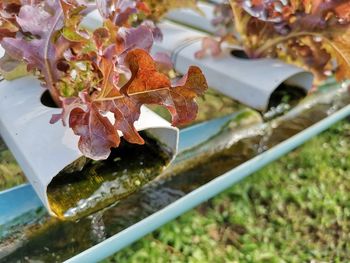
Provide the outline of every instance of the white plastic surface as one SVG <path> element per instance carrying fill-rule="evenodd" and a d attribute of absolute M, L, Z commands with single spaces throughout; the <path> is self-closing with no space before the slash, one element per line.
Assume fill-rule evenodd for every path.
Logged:
<path fill-rule="evenodd" d="M 198 2 L 198 9 L 203 13 L 201 14 L 193 10 L 184 8 L 182 9 L 177 9 L 172 11 L 168 13 L 167 18 L 172 21 L 191 26 L 196 28 L 213 34 L 216 30 L 215 26 L 211 23 L 214 18 L 214 6 L 208 3 Z"/>
<path fill-rule="evenodd" d="M 208 56 L 203 59 L 195 59 L 195 53 L 201 49 L 201 39 L 207 35 L 198 31 L 193 30 L 171 22 L 164 22 L 159 25 L 164 35 L 163 41 L 154 45 L 153 52 L 165 52 L 171 55 L 173 61 L 176 69 L 178 72 L 185 74 L 189 66 L 196 65 L 200 67 L 207 78 L 209 86 L 249 106 L 259 110 L 265 111 L 268 106 L 271 94 L 283 83 L 297 86 L 303 89 L 307 92 L 311 89 L 313 81 L 313 74 L 302 69 L 275 59 L 246 59 L 234 57 L 231 53 L 232 49 L 228 47 L 224 49 L 222 55 L 219 57 Z"/>

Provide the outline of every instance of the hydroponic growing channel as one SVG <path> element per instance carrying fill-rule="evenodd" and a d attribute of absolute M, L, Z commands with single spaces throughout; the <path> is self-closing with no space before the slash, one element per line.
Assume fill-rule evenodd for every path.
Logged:
<path fill-rule="evenodd" d="M 150 122 L 151 117 L 142 118 L 136 130 L 145 130 L 142 134 L 146 142 L 146 148 L 132 147 L 123 140 L 120 147 L 107 160 L 89 163 L 72 174 L 60 169 L 62 165 L 53 168 L 47 164 L 54 155 L 50 152 L 43 163 L 38 162 L 29 142 L 25 150 L 19 147 L 32 132 L 23 137 L 24 122 L 43 120 L 56 111 L 35 99 L 42 93 L 35 86 L 36 81 L 30 78 L 16 80 L 14 92 L 23 92 L 24 83 L 28 84 L 24 100 L 31 100 L 40 111 L 46 111 L 45 116 L 22 105 L 16 105 L 13 94 L 4 99 L 10 90 L 9 83 L 5 81 L 0 82 L 0 91 L 7 106 L 0 105 L 0 110 L 13 115 L 0 115 L 0 132 L 25 169 L 32 172 L 29 178 L 32 185 L 27 184 L 0 192 L 0 262 L 36 261 L 49 262 L 96 262 L 114 253 L 180 215 L 212 197 L 292 150 L 338 121 L 350 115 L 350 96 L 347 82 L 337 83 L 331 78 L 313 94 L 303 98 L 311 88 L 312 75 L 303 69 L 272 59 L 246 59 L 231 56 L 232 46 L 224 47 L 220 59 L 209 57 L 199 60 L 195 60 L 195 54 L 201 47 L 201 40 L 216 31 L 209 22 L 191 11 L 183 10 L 168 16 L 173 21 L 182 22 L 180 26 L 166 20 L 159 24 L 164 33 L 164 41 L 155 45 L 153 51 L 154 56 L 159 51 L 170 53 L 176 70 L 184 75 L 189 66 L 196 64 L 201 67 L 213 89 L 202 98 L 198 99 L 200 112 L 197 120 L 187 127 L 180 130 L 178 139 L 178 130 L 171 128 L 166 120 L 156 117 L 153 112 L 145 108 L 141 111 L 158 120 L 156 124 Z M 43 150 L 48 139 L 56 138 L 60 146 L 60 136 L 64 134 L 63 144 L 77 143 L 72 136 L 63 129 L 51 137 L 51 127 L 44 130 L 43 143 L 38 153 Z M 67 152 L 61 150 L 66 159 L 57 154 L 57 159 L 69 163 L 82 155 L 77 151 Z M 93 28 L 102 18 L 94 11 L 86 20 L 86 27 Z M 285 102 L 285 90 L 278 90 L 282 88 L 298 88 L 294 98 Z M 214 9 L 210 4 L 200 4 L 205 13 Z M 157 107 L 152 109 L 167 119 L 169 115 Z M 42 181 L 45 172 L 53 176 L 49 181 Z M 78 179 L 68 179 L 69 184 L 63 186 L 61 182 L 73 175 Z M 70 220 L 63 221 L 49 215 L 53 215 Z M 223 105 L 231 105 L 225 111 L 221 112 Z M 11 121 L 11 119 L 22 119 L 23 123 Z M 135 159 L 131 158 L 136 151 L 139 155 Z M 60 176 L 51 181 L 59 170 Z M 182 24 L 207 32 L 201 32 Z M 234 101 L 232 97 L 248 106 Z M 165 166 L 172 161 L 171 165 L 164 170 Z M 75 196 L 76 191 L 84 197 Z M 234 93 L 232 86 L 238 87 Z M 11 134 L 14 129 L 19 133 Z M 178 16 L 184 16 L 183 22 Z M 254 70 L 254 77 L 249 77 Z"/>

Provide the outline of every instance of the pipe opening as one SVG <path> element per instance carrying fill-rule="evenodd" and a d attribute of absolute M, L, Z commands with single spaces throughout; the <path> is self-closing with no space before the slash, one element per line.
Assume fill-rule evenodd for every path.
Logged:
<path fill-rule="evenodd" d="M 293 86 L 283 83 L 282 83 L 270 96 L 268 108 L 271 109 L 272 107 L 276 107 L 282 103 L 288 104 L 293 107 L 294 106 L 302 99 L 307 95 L 306 91 L 302 88 L 297 86 Z"/>
<path fill-rule="evenodd" d="M 42 95 L 40 99 L 41 103 L 45 106 L 51 108 L 59 108 L 56 104 L 52 98 L 50 93 L 49 90 L 46 90 Z"/>
<path fill-rule="evenodd" d="M 47 189 L 47 194 L 51 210 L 61 219 L 76 219 L 90 214 L 106 207 L 122 199 L 136 191 L 149 182 L 157 177 L 165 169 L 172 159 L 174 153 L 171 153 L 169 149 L 151 136 L 147 131 L 139 132 L 145 141 L 145 145 L 139 145 L 128 143 L 122 137 L 120 147 L 113 149 L 110 156 L 107 160 L 101 161 L 93 161 L 86 158 L 81 158 L 64 169 L 52 180 Z"/>
<path fill-rule="evenodd" d="M 297 86 L 289 85 L 283 82 L 271 95 L 269 101 L 267 111 L 263 113 L 263 117 L 266 122 L 272 119 L 282 115 L 291 109 L 299 103 L 308 93 L 302 88 Z"/>
<path fill-rule="evenodd" d="M 241 59 L 250 59 L 249 57 L 244 50 L 239 49 L 235 49 L 231 51 L 231 55 L 236 58 Z"/>

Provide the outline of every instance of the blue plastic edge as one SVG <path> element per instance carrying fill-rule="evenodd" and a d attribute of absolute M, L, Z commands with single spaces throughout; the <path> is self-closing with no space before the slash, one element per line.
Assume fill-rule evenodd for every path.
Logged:
<path fill-rule="evenodd" d="M 17 217 L 26 213 L 37 209 L 42 207 L 42 203 L 35 192 L 31 185 L 27 184 L 24 184 L 19 186 L 0 192 L 0 227 L 8 222 L 9 222 Z"/>

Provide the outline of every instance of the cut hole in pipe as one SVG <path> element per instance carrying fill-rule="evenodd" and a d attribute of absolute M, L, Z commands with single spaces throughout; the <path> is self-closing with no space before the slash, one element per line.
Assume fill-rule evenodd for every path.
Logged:
<path fill-rule="evenodd" d="M 106 207 L 138 190 L 144 185 L 157 177 L 162 172 L 172 159 L 172 154 L 162 145 L 145 131 L 140 133 L 145 141 L 145 145 L 140 145 L 128 143 L 122 137 L 120 146 L 112 150 L 110 157 L 106 160 L 102 161 L 97 161 L 87 160 L 86 158 L 80 159 L 64 169 L 60 174 L 53 178 L 47 189 L 47 193 L 50 206 L 53 212 L 61 219 L 75 219 L 90 214 Z"/>
<path fill-rule="evenodd" d="M 244 50 L 236 49 L 235 49 L 231 51 L 231 55 L 236 58 L 243 59 L 250 59 L 249 57 Z"/>
<path fill-rule="evenodd" d="M 59 108 L 56 104 L 52 98 L 51 94 L 50 94 L 49 90 L 46 90 L 42 95 L 40 100 L 43 105 L 50 108 Z"/>

